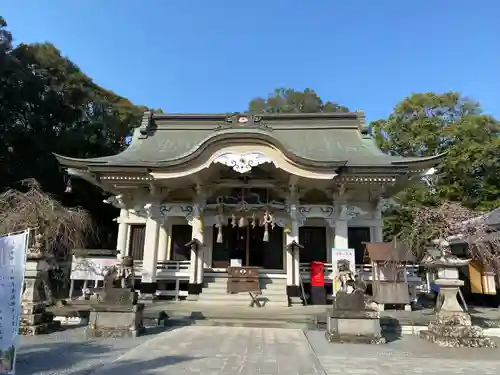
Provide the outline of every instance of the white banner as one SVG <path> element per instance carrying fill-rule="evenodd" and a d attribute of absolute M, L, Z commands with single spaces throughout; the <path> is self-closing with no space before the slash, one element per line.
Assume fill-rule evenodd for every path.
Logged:
<path fill-rule="evenodd" d="M 18 337 L 22 295 L 29 235 L 29 229 L 23 232 L 0 237 L 0 375 L 11 375 L 15 373 L 15 365 L 16 351 L 18 344 Z"/>
<path fill-rule="evenodd" d="M 333 295 L 335 296 L 340 286 L 338 282 L 338 264 L 340 260 L 348 260 L 350 270 L 354 275 L 355 271 L 355 249 L 346 249 L 332 248 L 332 270 L 331 277 L 333 280 Z"/>

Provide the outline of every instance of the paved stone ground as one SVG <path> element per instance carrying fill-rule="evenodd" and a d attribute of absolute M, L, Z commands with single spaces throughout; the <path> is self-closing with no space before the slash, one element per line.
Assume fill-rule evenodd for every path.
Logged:
<path fill-rule="evenodd" d="M 51 334 L 31 337 L 20 337 L 20 348 L 17 353 L 16 370 L 16 375 L 86 375 L 106 364 L 113 361 L 119 356 L 149 340 L 155 336 L 143 336 L 134 340 L 120 339 L 106 339 L 86 340 L 84 328 L 69 328 L 64 331 Z"/>
<path fill-rule="evenodd" d="M 438 375 L 467 374 L 483 375 L 497 374 L 500 369 L 500 349 L 456 348 L 442 348 L 422 340 L 415 336 L 406 335 L 401 339 L 390 342 L 385 345 L 379 345 L 329 344 L 325 342 L 324 332 L 316 331 L 309 331 L 306 335 L 317 357 L 328 375 L 341 374 L 380 374 L 389 375 L 406 374 L 410 375 L 417 374 L 425 375 L 429 374 Z"/>
<path fill-rule="evenodd" d="M 272 328 L 251 328 L 187 326 L 133 340 L 100 340 L 86 341 L 82 329 L 73 329 L 53 335 L 30 338 L 23 337 L 19 357 L 17 375 L 138 375 L 191 375 L 196 374 L 213 375 L 266 375 L 369 374 L 399 375 L 404 374 L 423 374 L 449 375 L 473 372 L 478 375 L 497 374 L 500 367 L 500 349 L 450 349 L 440 348 L 414 337 L 407 336 L 383 346 L 328 344 L 320 331 L 287 330 Z"/>

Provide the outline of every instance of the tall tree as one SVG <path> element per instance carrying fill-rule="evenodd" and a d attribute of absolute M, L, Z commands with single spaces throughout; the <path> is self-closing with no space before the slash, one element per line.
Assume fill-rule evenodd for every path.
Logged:
<path fill-rule="evenodd" d="M 108 206 L 102 206 L 101 191 L 81 181 L 74 184 L 75 193 L 70 196 L 62 194 L 64 190 L 64 178 L 54 157 L 53 152 L 75 157 L 91 157 L 115 154 L 126 146 L 126 139 L 132 127 L 139 123 L 145 107 L 137 106 L 126 99 L 97 85 L 70 60 L 62 56 L 57 48 L 49 43 L 12 46 L 12 36 L 8 30 L 6 21 L 0 15 L 0 192 L 13 187 L 22 188 L 18 182 L 32 177 L 39 181 L 44 190 L 51 193 L 68 205 L 80 205 L 95 213 L 94 217 L 103 228 L 109 225 L 116 212 Z M 103 229 L 103 233 L 114 233 L 114 231 Z"/>
<path fill-rule="evenodd" d="M 303 91 L 298 91 L 288 88 L 279 88 L 273 93 L 266 98 L 254 98 L 249 104 L 249 111 L 252 113 L 300 113 L 335 112 L 348 112 L 348 108 L 329 101 L 324 102 L 313 89 L 306 89 Z"/>
<path fill-rule="evenodd" d="M 435 206 L 444 201 L 457 201 L 471 209 L 480 210 L 488 210 L 500 206 L 500 124 L 496 119 L 483 114 L 478 103 L 455 92 L 440 94 L 431 93 L 413 94 L 397 105 L 388 119 L 371 122 L 372 131 L 380 147 L 391 153 L 407 157 L 418 156 L 429 156 L 446 151 L 444 160 L 435 177 L 423 179 L 422 184 L 410 187 L 396 197 L 403 206 L 387 219 L 387 223 L 390 227 L 389 232 L 396 233 L 413 220 L 408 209 L 417 205 Z"/>

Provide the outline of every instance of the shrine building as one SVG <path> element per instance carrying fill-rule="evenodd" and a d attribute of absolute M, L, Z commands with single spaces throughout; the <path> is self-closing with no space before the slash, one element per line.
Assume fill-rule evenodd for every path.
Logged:
<path fill-rule="evenodd" d="M 378 148 L 367 129 L 363 112 L 346 113 L 248 114 L 157 114 L 146 112 L 127 149 L 117 155 L 85 159 L 79 159 L 56 155 L 60 163 L 72 177 L 82 178 L 112 195 L 108 202 L 119 208 L 117 250 L 135 259 L 143 293 L 168 294 L 169 283 L 176 282 L 176 297 L 183 296 L 207 302 L 231 303 L 245 296 L 227 295 L 219 282 L 227 277 L 227 268 L 231 263 L 259 267 L 263 286 L 262 294 L 274 305 L 288 305 L 291 298 L 299 296 L 301 275 L 306 279 L 311 261 L 331 263 L 332 249 L 355 248 L 356 264 L 363 264 L 364 242 L 383 242 L 382 212 L 389 197 L 409 184 L 417 182 L 440 162 L 441 155 L 422 158 L 409 158 L 387 155 Z M 187 284 L 180 294 L 178 288 L 181 283 Z M 286 246 L 298 242 L 302 247 Z"/>

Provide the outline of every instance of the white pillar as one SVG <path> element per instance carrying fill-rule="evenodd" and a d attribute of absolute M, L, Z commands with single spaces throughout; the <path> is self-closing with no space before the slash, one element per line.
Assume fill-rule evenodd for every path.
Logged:
<path fill-rule="evenodd" d="M 164 262 L 168 260 L 167 256 L 168 254 L 167 249 L 169 236 L 168 227 L 165 219 L 164 221 L 160 224 L 159 231 L 158 248 L 157 261 L 160 262 Z"/>
<path fill-rule="evenodd" d="M 121 209 L 120 214 L 120 216 L 118 220 L 118 227 L 117 242 L 116 249 L 120 252 L 121 256 L 125 256 L 127 251 L 127 237 L 128 229 L 129 225 L 125 222 L 128 216 L 128 211 L 125 209 Z"/>
<path fill-rule="evenodd" d="M 156 282 L 157 262 L 158 245 L 159 231 L 160 225 L 156 218 L 149 216 L 146 221 L 145 238 L 144 248 L 143 265 L 143 271 L 141 281 L 144 283 L 152 283 Z"/>
<path fill-rule="evenodd" d="M 130 249 L 131 243 L 130 245 L 131 237 L 131 225 L 127 225 L 127 233 L 126 248 L 125 255 L 130 256 Z"/>
<path fill-rule="evenodd" d="M 204 252 L 206 247 L 205 246 L 201 246 L 198 250 L 197 262 L 197 266 L 196 269 L 197 269 L 196 276 L 196 283 L 199 284 L 203 284 L 204 270 Z"/>
<path fill-rule="evenodd" d="M 293 251 L 289 248 L 287 246 L 286 253 L 286 269 L 287 281 L 287 285 L 294 285 L 294 273 L 293 269 L 294 265 L 294 256 Z M 293 237 L 291 233 L 286 233 L 286 244 L 288 245 L 293 242 Z"/>
<path fill-rule="evenodd" d="M 383 242 L 383 224 L 382 213 L 380 208 L 378 204 L 374 211 L 374 218 L 375 224 L 372 228 L 373 238 L 370 240 L 373 242 Z"/>
<path fill-rule="evenodd" d="M 294 241 L 299 244 L 299 228 L 297 218 L 297 208 L 296 203 L 290 203 L 289 210 L 290 208 L 290 223 L 289 232 L 286 233 L 286 242 L 287 248 L 286 259 L 287 285 L 299 285 L 300 263 L 300 258 L 298 249 L 292 249 L 288 246 Z"/>
<path fill-rule="evenodd" d="M 335 228 L 334 247 L 340 249 L 347 249 L 348 247 L 348 229 L 347 220 L 345 219 L 339 218 L 335 220 Z"/>
<path fill-rule="evenodd" d="M 335 227 L 335 220 L 331 219 L 327 219 L 326 222 L 327 222 L 326 231 L 326 244 L 327 248 L 325 249 L 326 253 L 327 264 L 328 263 L 332 263 L 332 253 L 331 249 L 336 246 L 334 246 L 335 230 L 334 225 Z"/>
<path fill-rule="evenodd" d="M 334 244 L 335 248 L 340 249 L 347 249 L 349 246 L 347 239 L 347 207 L 343 204 L 336 204 L 337 216 L 335 220 L 335 235 Z"/>
<path fill-rule="evenodd" d="M 212 268 L 212 255 L 213 251 L 212 246 L 213 242 L 214 230 L 213 226 L 207 226 L 205 223 L 204 231 L 204 235 L 205 243 L 203 261 L 203 268 L 208 268 L 208 269 Z"/>
<path fill-rule="evenodd" d="M 197 279 L 196 274 L 197 274 L 196 270 L 197 266 L 196 256 L 196 252 L 193 247 L 191 247 L 190 252 L 190 259 L 189 278 L 189 284 L 195 284 Z"/>
<path fill-rule="evenodd" d="M 200 204 L 196 203 L 193 207 L 193 217 L 191 222 L 192 228 L 192 239 L 197 241 L 200 245 L 196 251 L 194 247 L 191 248 L 190 271 L 190 275 L 189 284 L 201 284 L 203 279 L 203 250 L 205 246 L 204 239 L 204 226 L 202 218 L 202 210 Z"/>
<path fill-rule="evenodd" d="M 293 281 L 294 285 L 298 286 L 299 285 L 300 275 L 300 254 L 299 249 L 297 246 L 294 251 L 293 258 L 294 267 L 293 265 L 294 274 Z M 293 220 L 292 223 L 292 236 L 294 240 L 298 243 L 299 243 L 299 226 L 297 220 Z"/>
<path fill-rule="evenodd" d="M 373 242 L 383 242 L 383 224 L 381 223 L 373 227 L 373 238 L 370 240 Z"/>

